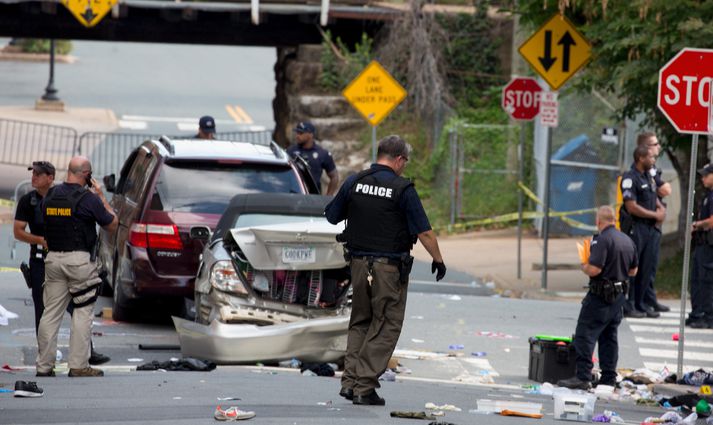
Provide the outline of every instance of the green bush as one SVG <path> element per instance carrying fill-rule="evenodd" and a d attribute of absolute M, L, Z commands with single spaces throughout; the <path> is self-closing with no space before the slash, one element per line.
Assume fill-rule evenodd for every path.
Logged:
<path fill-rule="evenodd" d="M 21 50 L 26 53 L 50 53 L 50 40 L 46 39 L 20 39 L 16 44 L 20 46 Z M 62 55 L 69 54 L 72 49 L 72 43 L 68 40 L 55 40 L 55 53 Z"/>
<path fill-rule="evenodd" d="M 331 91 L 343 90 L 373 59 L 373 41 L 367 34 L 363 33 L 361 41 L 355 45 L 354 51 L 351 51 L 342 41 L 339 37 L 333 40 L 330 31 L 324 32 L 324 39 L 322 43 L 322 52 L 321 56 L 322 72 L 320 76 L 320 83 L 323 89 Z"/>

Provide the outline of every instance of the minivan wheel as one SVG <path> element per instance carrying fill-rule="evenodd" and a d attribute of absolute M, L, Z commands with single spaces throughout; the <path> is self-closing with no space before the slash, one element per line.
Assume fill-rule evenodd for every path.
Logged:
<path fill-rule="evenodd" d="M 121 272 L 119 265 L 115 266 L 115 272 L 113 278 L 114 282 L 112 320 L 128 322 L 134 319 L 135 314 L 129 306 L 130 301 L 127 300 L 122 287 L 121 278 L 120 280 Z"/>

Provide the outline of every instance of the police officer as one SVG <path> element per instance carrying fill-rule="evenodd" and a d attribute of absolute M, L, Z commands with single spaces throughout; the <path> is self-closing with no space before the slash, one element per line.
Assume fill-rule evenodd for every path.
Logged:
<path fill-rule="evenodd" d="M 693 328 L 713 328 L 713 273 L 711 269 L 713 262 L 713 162 L 702 168 L 698 172 L 706 192 L 701 202 L 696 221 L 692 223 L 693 239 L 696 247 L 693 258 L 693 269 L 691 279 L 691 300 L 692 310 L 687 321 L 688 325 Z"/>
<path fill-rule="evenodd" d="M 433 259 L 432 272 L 437 272 L 436 280 L 443 279 L 446 271 L 435 234 L 432 230 L 413 184 L 401 176 L 409 159 L 410 147 L 400 136 L 392 135 L 381 140 L 378 145 L 377 162 L 368 169 L 347 179 L 333 200 L 326 206 L 325 213 L 329 222 L 336 224 L 346 219 L 345 239 L 347 251 L 351 254 L 351 280 L 353 293 L 344 372 L 342 376 L 340 395 L 358 405 L 384 405 L 385 401 L 375 391 L 379 386 L 378 378 L 386 369 L 401 332 L 407 295 L 408 276 L 413 260 L 409 253 L 416 239 L 420 240 Z"/>
<path fill-rule="evenodd" d="M 622 176 L 621 188 L 624 204 L 622 208 L 622 215 L 625 211 L 630 217 L 632 222 L 630 228 L 626 229 L 622 227 L 633 240 L 637 248 L 637 254 L 639 261 L 639 270 L 629 291 L 627 302 L 624 307 L 626 317 L 659 317 L 660 313 L 654 309 L 658 304 L 655 299 L 655 293 L 651 283 L 657 266 L 658 251 L 661 235 L 660 229 L 656 226 L 657 222 L 662 222 L 665 217 L 665 208 L 658 199 L 656 182 L 650 173 L 656 159 L 653 151 L 647 146 L 637 146 L 634 152 L 634 163 L 629 171 Z M 648 302 L 654 305 L 646 305 L 645 297 L 648 291 L 649 295 Z"/>
<path fill-rule="evenodd" d="M 79 156 L 70 160 L 66 181 L 50 190 L 42 203 L 43 218 L 45 225 L 45 237 L 49 252 L 45 260 L 44 311 L 41 317 L 38 334 L 39 350 L 36 365 L 37 376 L 53 376 L 58 333 L 64 311 L 71 302 L 74 306 L 72 318 L 68 363 L 70 377 L 84 377 L 103 376 L 103 371 L 88 366 L 93 307 L 97 297 L 97 290 L 100 280 L 93 254 L 96 242 L 96 223 L 112 233 L 118 227 L 118 221 L 97 183 L 91 176 L 91 164 L 87 158 Z"/>
<path fill-rule="evenodd" d="M 216 127 L 214 117 L 205 115 L 207 116 L 202 116 L 199 120 L 199 128 L 198 133 L 193 137 L 196 139 L 200 139 L 211 140 L 215 138 Z"/>
<path fill-rule="evenodd" d="M 592 385 L 592 356 L 595 344 L 598 343 L 600 365 L 602 372 L 599 384 L 616 386 L 616 366 L 618 358 L 618 347 L 617 330 L 622 318 L 622 307 L 625 302 L 624 292 L 628 277 L 637 274 L 637 260 L 636 247 L 631 239 L 616 229 L 614 210 L 608 206 L 602 206 L 597 210 L 596 225 L 600 233 L 592 240 L 590 255 L 587 263 L 582 265 L 583 272 L 590 277 L 589 290 L 582 303 L 573 343 L 576 351 L 576 376 L 559 381 L 557 385 L 574 389 L 589 389 Z"/>
<path fill-rule="evenodd" d="M 45 232 L 41 206 L 41 202 L 53 185 L 56 172 L 55 166 L 47 161 L 36 161 L 27 169 L 32 171 L 31 183 L 34 190 L 19 198 L 16 210 L 14 224 L 14 235 L 17 240 L 30 244 L 29 277 L 35 314 L 35 321 L 36 333 L 38 332 L 40 320 L 44 310 L 43 297 L 43 286 L 45 279 L 45 266 L 44 261 L 47 251 L 47 244 L 44 237 Z M 93 344 L 89 363 L 95 365 L 110 361 L 109 357 L 93 350 Z M 73 309 L 70 303 L 67 310 L 71 316 Z M 28 224 L 30 232 L 26 231 Z"/>
<path fill-rule="evenodd" d="M 644 303 L 657 312 L 666 312 L 671 311 L 669 307 L 658 302 L 654 288 L 657 267 L 654 267 L 651 277 L 650 285 L 646 285 L 646 290 L 644 294 Z M 663 181 L 662 176 L 662 171 L 654 165 L 649 171 L 655 182 L 657 195 L 662 205 L 666 207 L 663 199 L 672 193 L 672 188 L 670 183 Z M 653 151 L 654 156 L 658 159 L 661 151 L 661 146 L 655 133 L 651 132 L 642 132 L 637 137 L 637 146 L 646 146 Z M 660 248 L 660 244 L 654 247 L 654 262 L 657 266 Z M 656 228 L 661 229 L 663 221 L 656 222 Z"/>
<path fill-rule="evenodd" d="M 321 178 L 323 171 L 326 172 L 329 179 L 326 195 L 332 196 L 336 193 L 339 181 L 339 175 L 330 152 L 323 148 L 315 142 L 315 136 L 316 130 L 313 124 L 308 122 L 301 122 L 295 127 L 296 139 L 297 143 L 288 147 L 287 151 L 291 156 L 298 155 L 306 161 L 310 168 L 310 173 L 321 194 Z"/>

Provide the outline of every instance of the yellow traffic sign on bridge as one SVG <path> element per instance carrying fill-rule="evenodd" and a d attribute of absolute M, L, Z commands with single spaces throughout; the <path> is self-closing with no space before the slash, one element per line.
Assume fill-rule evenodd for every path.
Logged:
<path fill-rule="evenodd" d="M 542 26 L 524 43 L 520 46 L 519 51 L 522 56 L 533 68 L 550 86 L 554 90 L 558 89 L 583 66 L 588 62 L 591 56 L 591 45 L 577 30 L 571 22 L 563 15 L 556 14 Z"/>
<path fill-rule="evenodd" d="M 62 4 L 74 15 L 76 19 L 86 27 L 92 27 L 99 23 L 103 17 L 107 14 L 118 1 L 119 0 L 61 0 Z"/>
<path fill-rule="evenodd" d="M 373 126 L 377 126 L 394 108 L 403 101 L 407 94 L 406 90 L 376 61 L 372 61 L 341 93 L 357 111 Z"/>

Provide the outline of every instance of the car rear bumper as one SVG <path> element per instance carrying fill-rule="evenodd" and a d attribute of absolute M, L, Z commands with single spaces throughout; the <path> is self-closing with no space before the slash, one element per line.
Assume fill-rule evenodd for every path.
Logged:
<path fill-rule="evenodd" d="M 153 266 L 149 258 L 146 250 L 142 248 L 130 247 L 131 260 L 128 259 L 124 260 L 130 263 L 129 267 L 122 268 L 130 273 L 125 272 L 120 276 L 123 286 L 129 290 L 126 291 L 130 298 L 140 298 L 162 296 L 193 297 L 194 287 L 195 275 L 160 275 Z"/>
<path fill-rule="evenodd" d="M 253 363 L 259 361 L 279 361 L 297 358 L 304 362 L 326 362 L 337 361 L 345 355 L 349 320 L 348 314 L 335 317 L 312 319 L 306 319 L 286 324 L 263 326 L 244 324 L 226 324 L 214 319 L 208 326 L 173 316 L 174 325 L 179 335 L 181 351 L 184 356 L 192 356 L 224 364 L 235 363 Z"/>

